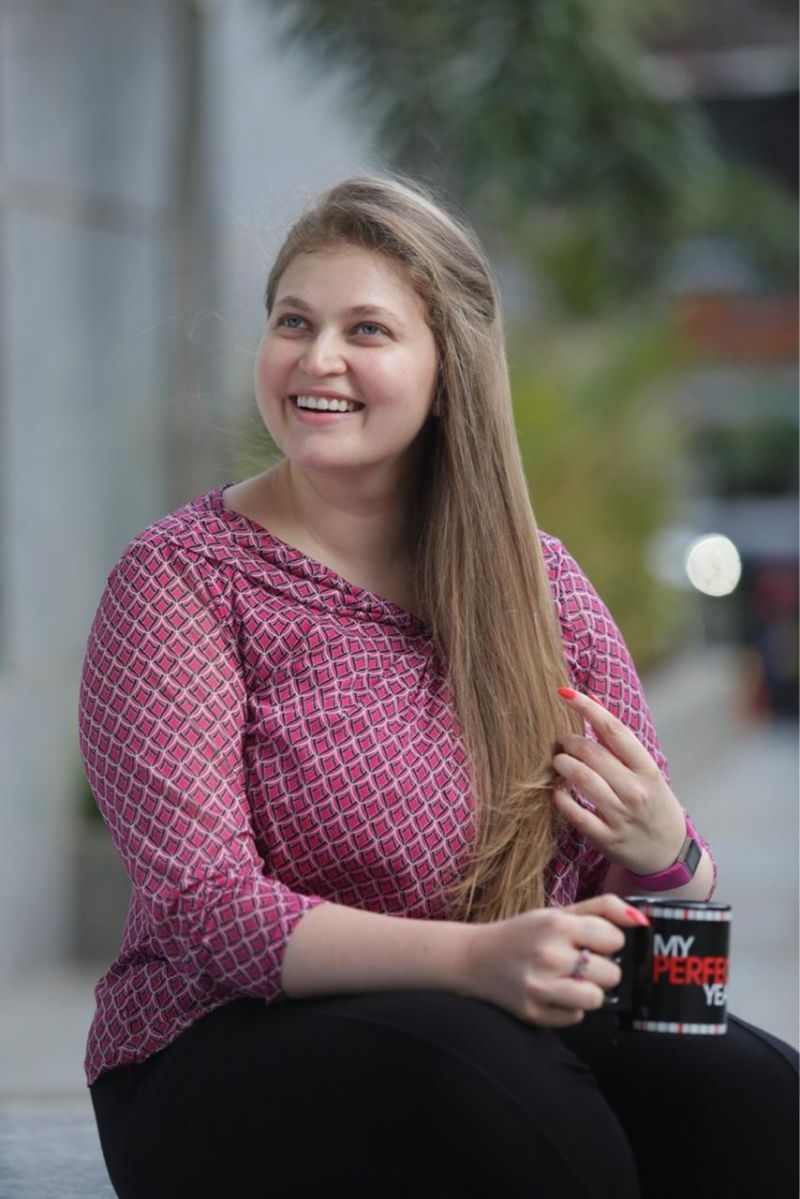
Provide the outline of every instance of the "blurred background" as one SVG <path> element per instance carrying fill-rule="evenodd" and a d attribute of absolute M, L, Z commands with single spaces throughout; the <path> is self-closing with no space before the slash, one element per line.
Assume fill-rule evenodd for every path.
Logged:
<path fill-rule="evenodd" d="M 611 607 L 643 675 L 679 797 L 718 851 L 721 899 L 734 904 L 731 1009 L 797 1045 L 797 714 L 798 710 L 797 367 L 797 6 L 779 0 L 373 0 L 6 0 L 0 6 L 0 439 L 2 494 L 0 581 L 0 1004 L 0 1095 L 7 1115 L 51 1096 L 88 1110 L 81 1065 L 95 982 L 118 951 L 128 886 L 88 791 L 77 749 L 77 690 L 86 637 L 108 573 L 135 532 L 203 491 L 262 470 L 274 454 L 254 409 L 251 377 L 267 269 L 288 222 L 324 185 L 366 168 L 401 167 L 441 191 L 478 229 L 502 280 L 520 442 L 538 523 L 565 541 Z"/>

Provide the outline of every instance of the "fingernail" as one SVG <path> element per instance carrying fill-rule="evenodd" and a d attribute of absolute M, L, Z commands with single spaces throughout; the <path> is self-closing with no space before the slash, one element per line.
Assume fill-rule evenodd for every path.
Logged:
<path fill-rule="evenodd" d="M 577 697 L 577 693 L 574 689 L 567 687 L 562 687 L 558 689 L 558 694 L 567 699 L 573 699 Z"/>
<path fill-rule="evenodd" d="M 651 922 L 645 913 L 638 909 L 627 905 L 625 909 L 627 915 L 634 919 L 638 925 L 649 927 Z"/>

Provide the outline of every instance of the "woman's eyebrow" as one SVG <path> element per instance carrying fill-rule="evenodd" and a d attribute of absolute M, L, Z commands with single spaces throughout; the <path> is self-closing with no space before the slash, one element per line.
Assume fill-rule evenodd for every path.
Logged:
<path fill-rule="evenodd" d="M 354 306 L 346 310 L 348 316 L 354 316 L 376 315 L 397 323 L 402 323 L 400 317 L 392 311 L 379 305 L 369 304 L 363 304 Z"/>
<path fill-rule="evenodd" d="M 277 298 L 275 302 L 276 307 L 280 305 L 290 305 L 301 309 L 305 311 L 311 311 L 311 307 L 298 297 L 288 295 Z"/>
<path fill-rule="evenodd" d="M 376 304 L 359 304 L 345 310 L 345 315 L 351 317 L 357 316 L 376 315 L 399 324 L 404 324 L 397 314 L 386 308 Z M 292 295 L 286 295 L 276 300 L 276 306 L 287 305 L 294 307 L 306 312 L 312 312 L 312 307 L 300 298 Z"/>

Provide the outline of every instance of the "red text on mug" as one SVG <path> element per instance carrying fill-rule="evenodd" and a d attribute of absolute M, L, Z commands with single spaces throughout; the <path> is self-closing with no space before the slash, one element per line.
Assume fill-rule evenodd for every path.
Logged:
<path fill-rule="evenodd" d="M 692 955 L 691 951 L 696 937 L 673 934 L 667 937 L 655 932 L 652 974 L 653 983 L 665 981 L 674 986 L 684 986 L 693 985 L 702 986 L 706 997 L 706 1003 L 711 1006 L 724 1006 L 726 999 L 725 986 L 728 979 L 728 957 Z"/>

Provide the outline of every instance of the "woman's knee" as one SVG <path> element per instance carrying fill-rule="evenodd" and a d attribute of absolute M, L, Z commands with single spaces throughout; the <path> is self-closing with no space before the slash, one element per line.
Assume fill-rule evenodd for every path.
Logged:
<path fill-rule="evenodd" d="M 561 1037 L 587 1063 L 622 1124 L 638 1160 L 645 1195 L 654 1199 L 673 1194 L 678 1177 L 686 1198 L 717 1192 L 735 1199 L 753 1194 L 796 1194 L 798 1090 L 795 1053 L 789 1046 L 731 1016 L 726 1035 L 709 1037 L 630 1032 L 617 1034 L 611 1013 L 600 1013 Z M 670 1170 L 665 1168 L 665 1146 L 669 1146 Z"/>
<path fill-rule="evenodd" d="M 331 1025 L 331 1037 L 343 1036 L 359 1050 L 349 1059 L 364 1067 L 376 1095 L 386 1095 L 393 1126 L 411 1137 L 422 1128 L 434 1129 L 440 1149 L 459 1147 L 465 1170 L 457 1195 L 529 1194 L 533 1180 L 549 1179 L 553 1194 L 623 1198 L 638 1194 L 635 1163 L 619 1122 L 601 1094 L 588 1068 L 569 1052 L 551 1030 L 524 1024 L 491 1004 L 442 992 L 419 991 L 348 997 L 325 1007 L 322 1021 Z"/>
<path fill-rule="evenodd" d="M 587 1070 L 549 1030 L 526 1027 L 493 1006 L 439 992 L 402 992 L 266 1005 L 250 1000 L 237 1001 L 202 1020 L 163 1053 L 124 1118 L 144 1149 L 142 1165 L 150 1181 L 192 1177 L 205 1195 L 222 1163 L 236 1162 L 239 1180 L 251 1185 L 264 1167 L 276 1185 L 273 1193 L 312 1193 L 319 1182 L 335 1180 L 351 1194 L 417 1194 L 423 1158 L 426 1184 L 433 1181 L 438 1196 L 529 1195 L 532 1181 L 548 1178 L 561 1196 L 627 1198 L 636 1194 L 635 1167 L 622 1131 Z M 267 1166 L 260 1151 L 265 1135 L 276 1149 Z M 357 1129 L 356 1157 L 342 1153 Z"/>

